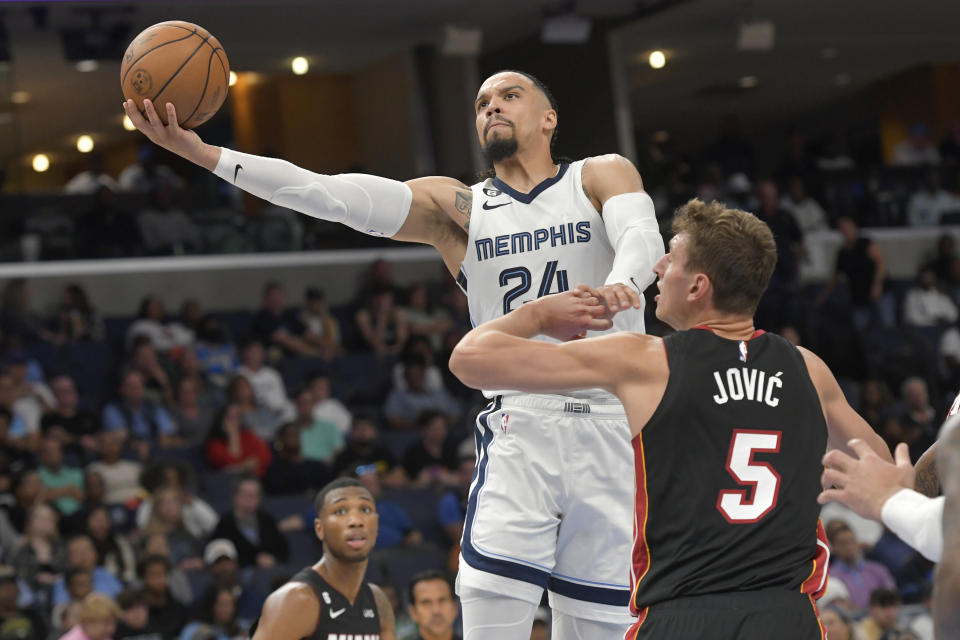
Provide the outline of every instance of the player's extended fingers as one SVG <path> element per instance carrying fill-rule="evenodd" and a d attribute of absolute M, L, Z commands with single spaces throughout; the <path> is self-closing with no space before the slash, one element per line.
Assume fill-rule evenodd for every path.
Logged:
<path fill-rule="evenodd" d="M 637 290 L 632 287 L 623 284 L 623 290 L 628 300 L 628 304 L 638 309 L 642 306 L 642 303 L 640 295 Z"/>
<path fill-rule="evenodd" d="M 842 498 L 844 497 L 844 491 L 837 489 L 826 489 L 820 493 L 817 498 L 818 503 L 822 505 L 831 502 L 842 502 Z"/>
<path fill-rule="evenodd" d="M 912 467 L 908 444 L 901 442 L 896 446 L 894 454 L 895 464 L 899 467 Z"/>
<path fill-rule="evenodd" d="M 611 287 L 604 287 L 601 291 L 604 302 L 611 311 L 617 311 L 619 310 L 615 288 Z"/>
<path fill-rule="evenodd" d="M 145 130 L 149 125 L 143 115 L 137 107 L 135 102 L 132 100 L 126 100 L 123 104 L 124 111 L 136 128 L 142 132 L 145 132 Z"/>
<path fill-rule="evenodd" d="M 823 471 L 821 478 L 821 486 L 826 490 L 834 487 L 840 489 L 845 488 L 848 479 L 845 474 L 835 469 L 828 468 Z"/>
<path fill-rule="evenodd" d="M 828 452 L 823 459 L 823 463 L 825 467 L 835 469 L 842 471 L 847 471 L 854 465 L 856 461 L 845 453 L 835 449 Z"/>
<path fill-rule="evenodd" d="M 629 290 L 625 285 L 619 284 L 614 286 L 617 296 L 618 303 L 621 309 L 626 309 L 632 307 L 632 302 L 630 299 L 628 294 Z"/>
<path fill-rule="evenodd" d="M 166 105 L 168 127 L 171 133 L 175 135 L 179 133 L 180 129 L 176 114 L 175 106 L 171 103 L 167 102 Z"/>
<path fill-rule="evenodd" d="M 143 103 L 144 105 L 144 112 L 149 123 L 154 130 L 162 129 L 163 125 L 156 111 L 153 103 L 148 99 L 144 99 Z"/>

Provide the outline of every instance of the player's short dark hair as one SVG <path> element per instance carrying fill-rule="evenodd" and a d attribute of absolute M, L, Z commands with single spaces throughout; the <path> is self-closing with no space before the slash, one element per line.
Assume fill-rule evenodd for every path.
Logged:
<path fill-rule="evenodd" d="M 355 478 L 344 477 L 332 481 L 320 489 L 317 494 L 314 503 L 316 514 L 319 517 L 328 494 L 335 490 L 350 487 L 357 487 L 367 489 L 366 486 Z"/>
<path fill-rule="evenodd" d="M 408 592 L 409 602 L 411 606 L 415 605 L 414 591 L 417 584 L 424 582 L 436 580 L 440 580 L 446 583 L 450 590 L 451 599 L 453 599 L 455 594 L 453 583 L 449 575 L 444 571 L 437 569 L 428 569 L 415 574 L 408 584 Z"/>
<path fill-rule="evenodd" d="M 159 554 L 150 554 L 140 560 L 137 566 L 137 575 L 142 580 L 150 566 L 157 564 L 162 564 L 168 574 L 172 570 L 172 565 L 170 559 L 163 555 Z"/>
<path fill-rule="evenodd" d="M 707 274 L 713 288 L 713 306 L 721 312 L 753 315 L 768 285 L 777 261 L 777 250 L 773 234 L 768 225 L 752 214 L 728 207 L 717 201 L 707 202 L 694 198 L 678 209 L 673 224 L 673 231 L 678 234 L 684 233 L 688 236 L 686 270 Z"/>
<path fill-rule="evenodd" d="M 872 607 L 885 607 L 897 605 L 901 604 L 901 596 L 895 591 L 881 588 L 872 591 L 870 595 L 869 604 Z"/>

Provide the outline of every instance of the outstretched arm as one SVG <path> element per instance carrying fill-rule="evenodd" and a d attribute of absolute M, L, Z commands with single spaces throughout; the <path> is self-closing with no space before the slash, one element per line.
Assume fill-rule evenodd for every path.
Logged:
<path fill-rule="evenodd" d="M 196 133 L 178 127 L 174 105 L 165 104 L 169 125 L 163 125 L 151 101 L 144 99 L 144 114 L 140 113 L 133 100 L 124 102 L 125 112 L 137 128 L 156 144 L 209 170 L 230 183 L 272 203 L 321 219 L 340 223 L 366 234 L 390 237 L 402 241 L 430 244 L 439 250 L 452 273 L 458 272 L 466 247 L 466 234 L 464 230 L 470 209 L 457 206 L 472 192 L 457 180 L 439 177 L 424 178 L 406 183 L 365 174 L 324 175 L 312 172 L 282 160 L 242 153 L 204 143 Z"/>

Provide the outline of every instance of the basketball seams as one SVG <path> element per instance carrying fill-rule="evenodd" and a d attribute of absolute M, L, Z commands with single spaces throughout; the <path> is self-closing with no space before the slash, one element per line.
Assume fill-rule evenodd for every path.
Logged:
<path fill-rule="evenodd" d="M 195 35 L 201 37 L 196 29 L 184 37 L 183 37 L 161 43 L 145 51 L 135 59 L 130 62 L 121 80 L 122 85 L 125 83 L 127 75 L 137 62 L 138 62 L 150 53 L 166 45 L 184 41 Z M 178 28 L 184 29 L 186 28 L 175 25 L 166 25 Z"/>
<path fill-rule="evenodd" d="M 227 87 L 229 87 L 229 73 L 228 66 L 221 55 L 217 52 L 221 51 L 225 52 L 222 47 L 213 48 L 216 55 L 220 63 L 225 75 L 225 82 L 227 83 Z"/>
<path fill-rule="evenodd" d="M 213 58 L 215 54 L 215 49 L 209 57 L 207 71 L 202 91 L 196 105 L 193 110 L 184 121 L 184 126 L 191 120 L 198 110 L 204 99 L 208 87 Z"/>
<path fill-rule="evenodd" d="M 173 80 L 180 73 L 193 57 L 202 47 L 203 45 L 210 36 L 209 36 L 185 59 L 174 73 L 170 76 L 151 101 L 156 103 L 156 101 Z"/>

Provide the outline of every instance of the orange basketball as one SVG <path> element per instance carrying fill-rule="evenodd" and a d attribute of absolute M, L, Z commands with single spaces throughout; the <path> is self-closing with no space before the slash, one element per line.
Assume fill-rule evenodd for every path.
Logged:
<path fill-rule="evenodd" d="M 144 99 L 151 99 L 162 122 L 167 123 L 166 102 L 174 103 L 179 125 L 185 128 L 193 128 L 209 119 L 221 106 L 226 96 L 229 83 L 229 65 L 226 54 L 218 40 L 202 27 L 184 21 L 168 21 L 153 25 L 140 33 L 128 46 L 121 67 L 121 88 L 126 99 L 133 99 L 142 112 Z"/>

